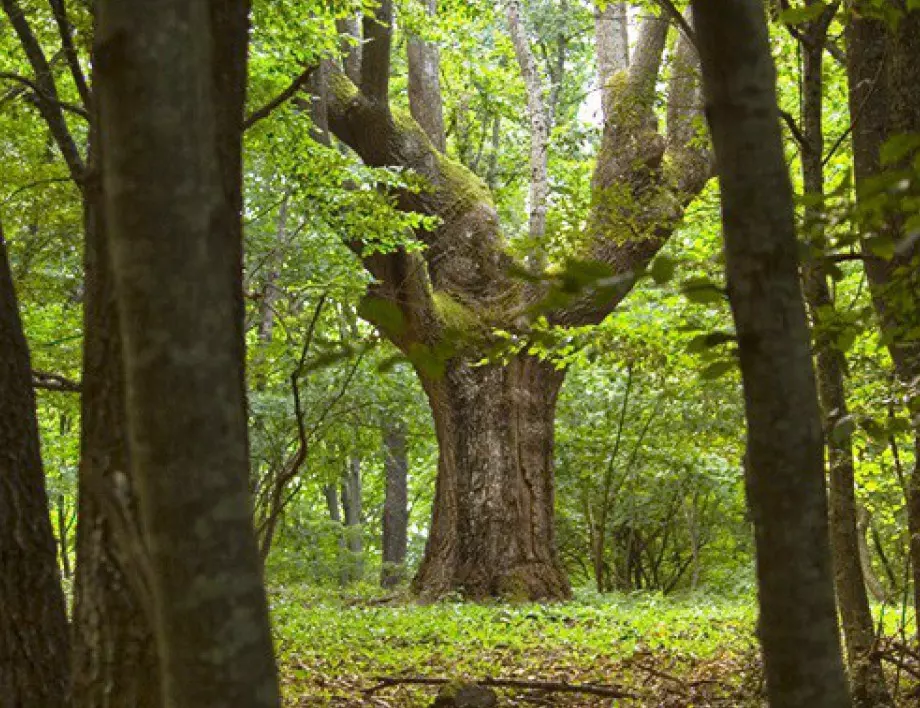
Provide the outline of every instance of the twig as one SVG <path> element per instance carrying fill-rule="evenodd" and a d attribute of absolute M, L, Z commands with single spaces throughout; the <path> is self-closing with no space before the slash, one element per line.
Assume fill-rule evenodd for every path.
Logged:
<path fill-rule="evenodd" d="M 615 687 L 590 684 L 573 684 L 563 681 L 546 681 L 515 679 L 504 679 L 487 677 L 480 680 L 471 682 L 483 687 L 504 688 L 570 693 L 578 693 L 613 698 L 637 698 L 637 695 Z M 452 679 L 433 677 L 391 677 L 381 676 L 375 678 L 379 683 L 372 687 L 363 690 L 363 694 L 370 695 L 384 688 L 406 684 L 435 686 L 449 684 Z"/>
<path fill-rule="evenodd" d="M 245 120 L 243 126 L 244 130 L 248 130 L 256 123 L 270 116 L 272 112 L 285 102 L 291 98 L 309 81 L 317 66 L 311 65 L 294 78 L 288 87 L 277 96 L 266 104 L 249 115 Z"/>
<path fill-rule="evenodd" d="M 802 131 L 797 124 L 793 116 L 786 111 L 780 109 L 779 114 L 782 120 L 786 123 L 796 140 L 800 145 L 804 153 L 812 153 L 812 147 Z"/>
<path fill-rule="evenodd" d="M 63 101 L 53 96 L 48 95 L 36 82 L 24 76 L 17 74 L 4 71 L 0 73 L 0 78 L 17 83 L 27 88 L 33 92 L 37 99 L 53 105 L 56 105 L 62 109 L 79 116 L 85 120 L 90 121 L 89 112 L 81 106 L 71 103 Z"/>
<path fill-rule="evenodd" d="M 664 12 L 670 16 L 695 48 L 697 45 L 695 33 L 683 15 L 677 8 L 671 0 L 656 0 L 657 4 L 661 7 Z"/>

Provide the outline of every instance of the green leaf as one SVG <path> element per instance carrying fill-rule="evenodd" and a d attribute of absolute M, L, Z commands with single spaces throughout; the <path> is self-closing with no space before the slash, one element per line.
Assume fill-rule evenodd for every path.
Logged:
<path fill-rule="evenodd" d="M 674 276 L 676 268 L 676 262 L 672 259 L 666 256 L 660 256 L 653 261 L 649 271 L 655 283 L 659 285 L 662 285 L 670 281 Z"/>
<path fill-rule="evenodd" d="M 896 243 L 890 234 L 884 234 L 866 240 L 866 245 L 872 254 L 883 259 L 888 260 L 894 257 L 896 249 Z"/>
<path fill-rule="evenodd" d="M 717 285 L 706 278 L 697 277 L 689 279 L 683 283 L 681 289 L 686 298 L 692 302 L 703 304 L 710 304 L 723 301 L 725 297 L 724 291 Z"/>
<path fill-rule="evenodd" d="M 830 440 L 836 443 L 842 443 L 849 439 L 852 435 L 856 427 L 856 423 L 852 415 L 848 415 L 840 418 L 836 421 L 829 434 Z"/>
<path fill-rule="evenodd" d="M 707 366 L 700 374 L 701 379 L 706 380 L 714 380 L 719 378 L 735 368 L 735 361 L 731 360 L 719 360 Z"/>
<path fill-rule="evenodd" d="M 889 138 L 881 148 L 880 159 L 882 164 L 888 166 L 895 164 L 899 162 L 917 149 L 920 149 L 920 134 L 900 134 Z"/>
<path fill-rule="evenodd" d="M 390 334 L 399 334 L 405 331 L 406 324 L 402 313 L 397 305 L 382 298 L 368 297 L 360 302 L 359 312 L 360 316 Z"/>
<path fill-rule="evenodd" d="M 788 9 L 783 11 L 780 15 L 780 20 L 785 23 L 791 25 L 797 25 L 806 23 L 816 19 L 821 16 L 827 6 L 825 2 L 817 2 L 811 5 Z"/>

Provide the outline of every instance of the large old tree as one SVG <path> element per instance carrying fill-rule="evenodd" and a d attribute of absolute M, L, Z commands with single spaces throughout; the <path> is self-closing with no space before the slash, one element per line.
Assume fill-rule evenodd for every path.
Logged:
<path fill-rule="evenodd" d="M 438 83 L 436 47 L 413 41 L 409 59 L 411 116 L 391 107 L 389 95 L 393 14 L 390 0 L 383 1 L 376 14 L 363 22 L 363 50 L 347 57 L 343 68 L 329 65 L 320 99 L 330 131 L 370 166 L 396 166 L 413 170 L 428 182 L 428 190 L 399 194 L 399 207 L 437 218 L 437 227 L 414 233 L 425 249 L 370 254 L 354 243 L 374 281 L 365 313 L 414 363 L 430 403 L 440 449 L 436 496 L 426 552 L 413 587 L 427 597 L 458 589 L 471 598 L 505 594 L 535 599 L 568 596 L 569 583 L 556 555 L 553 522 L 553 424 L 555 403 L 566 372 L 523 351 L 485 365 L 477 364 L 493 346 L 490 333 L 499 328 L 525 337 L 539 311 L 550 325 L 563 328 L 598 323 L 614 310 L 675 229 L 687 205 L 709 179 L 709 156 L 697 140 L 701 114 L 695 56 L 689 42 L 681 36 L 673 53 L 666 128 L 660 131 L 653 105 L 669 31 L 668 21 L 657 17 L 643 19 L 630 62 L 624 40 L 623 6 L 612 5 L 598 19 L 597 44 L 606 118 L 593 179 L 593 208 L 585 217 L 584 243 L 573 246 L 573 259 L 592 262 L 598 277 L 585 288 L 562 294 L 565 278 L 520 278 L 521 269 L 541 269 L 545 260 L 539 246 L 520 262 L 513 256 L 488 189 L 478 177 L 445 153 Z M 527 55 L 529 41 L 520 26 L 517 4 L 507 7 L 512 37 L 527 88 L 532 140 L 546 150 L 541 81 Z M 530 192 L 531 232 L 538 236 L 547 193 L 540 183 Z M 535 183 L 546 176 L 539 149 L 532 151 L 531 172 Z M 431 367 L 431 358 L 441 357 L 442 367 Z"/>

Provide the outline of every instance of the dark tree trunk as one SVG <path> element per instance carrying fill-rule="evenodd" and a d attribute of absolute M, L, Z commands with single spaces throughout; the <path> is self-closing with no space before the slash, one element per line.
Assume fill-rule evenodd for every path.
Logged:
<path fill-rule="evenodd" d="M 854 163 L 858 197 L 862 183 L 881 172 L 880 149 L 888 138 L 901 133 L 920 133 L 920 96 L 916 88 L 920 79 L 920 63 L 917 58 L 920 47 L 920 11 L 912 10 L 904 17 L 893 35 L 882 21 L 862 16 L 853 17 L 847 28 L 850 111 L 854 117 L 853 138 Z M 920 394 L 916 389 L 920 368 L 920 342 L 907 333 L 920 322 L 920 308 L 916 294 L 920 289 L 917 261 L 920 256 L 920 245 L 901 244 L 894 257 L 888 260 L 874 256 L 869 248 L 864 249 L 865 270 L 898 379 L 908 390 L 909 397 L 916 399 Z M 916 416 L 910 415 L 914 421 L 915 465 L 908 478 L 907 509 L 915 608 L 920 610 L 920 425 Z M 896 216 L 886 225 L 897 244 L 903 239 L 903 219 Z M 917 627 L 920 634 L 920 611 L 917 611 Z"/>
<path fill-rule="evenodd" d="M 162 706 L 158 661 L 152 627 L 150 590 L 142 568 L 143 549 L 129 464 L 121 346 L 100 183 L 98 179 L 84 187 L 84 261 L 85 283 L 84 312 L 84 350 L 81 409 L 81 461 L 78 485 L 78 513 L 73 622 L 74 636 L 73 708 L 116 708 L 127 705 L 148 708 Z M 92 141 L 90 163 L 99 167 L 98 142 Z"/>
<path fill-rule="evenodd" d="M 875 634 L 860 557 L 852 436 L 840 423 L 849 416 L 844 377 L 846 362 L 830 333 L 835 305 L 824 269 L 819 262 L 809 264 L 803 269 L 804 287 L 816 332 L 816 368 L 819 398 L 823 409 L 825 437 L 829 466 L 829 518 L 836 591 L 847 651 L 852 696 L 855 707 L 866 708 L 891 704 L 880 659 L 874 656 Z M 807 148 L 802 151 L 803 182 L 806 194 L 819 199 L 824 195 L 823 144 L 823 59 L 828 27 L 835 13 L 835 8 L 825 8 L 824 12 L 804 29 L 807 42 L 803 43 L 804 66 L 803 85 L 803 127 Z M 816 229 L 821 219 L 822 206 L 817 201 L 809 203 L 805 210 L 806 228 Z"/>
<path fill-rule="evenodd" d="M 69 665 L 70 651 L 64 596 L 61 585 L 41 457 L 29 352 L 21 322 L 3 235 L 0 227 L 0 570 L 0 704 L 14 706 L 42 705 L 52 708 L 65 705 L 69 688 Z"/>
<path fill-rule="evenodd" d="M 73 634 L 74 640 L 73 708 L 115 708 L 124 705 L 152 708 L 162 705 L 160 675 L 152 624 L 150 589 L 145 580 L 140 557 L 144 551 L 130 471 L 124 401 L 124 371 L 103 200 L 98 115 L 93 115 L 87 161 L 94 178 L 83 185 L 84 239 L 84 339 L 81 406 L 81 462 L 78 483 L 77 569 L 74 586 Z"/>
<path fill-rule="evenodd" d="M 810 338 L 799 280 L 792 190 L 784 158 L 775 87 L 776 76 L 770 50 L 763 2 L 756 0 L 717 3 L 695 0 L 692 5 L 701 57 L 708 115 L 721 183 L 728 289 L 738 338 L 748 427 L 747 494 L 755 531 L 760 608 L 759 632 L 764 654 L 768 696 L 772 708 L 840 708 L 851 705 L 841 658 L 835 603 L 824 478 L 823 438 L 811 357 Z"/>
<path fill-rule="evenodd" d="M 465 362 L 450 362 L 442 379 L 423 378 L 433 414 L 440 453 L 434 513 L 424 558 L 413 585 L 422 595 L 436 597 L 455 589 L 474 599 L 498 596 L 532 599 L 558 599 L 570 596 L 569 583 L 557 557 L 554 534 L 553 423 L 556 399 L 564 374 L 549 364 L 528 356 L 518 356 L 505 365 L 473 366 Z"/>
<path fill-rule="evenodd" d="M 152 594 L 165 704 L 186 706 L 277 706 L 279 702 L 267 609 L 249 499 L 242 299 L 241 149 L 248 5 L 241 0 L 177 0 L 139 5 L 107 0 L 98 3 L 96 68 L 105 193 L 124 355 L 132 474 L 135 478 L 146 546 L 143 558 Z"/>
<path fill-rule="evenodd" d="M 344 530 L 348 555 L 347 562 L 349 579 L 353 582 L 359 581 L 363 576 L 363 519 L 362 496 L 361 459 L 353 454 L 348 461 L 346 472 L 342 482 L 341 492 L 344 515 Z"/>
<path fill-rule="evenodd" d="M 381 586 L 387 588 L 396 587 L 404 578 L 407 549 L 408 505 L 408 465 L 406 431 L 404 423 L 397 418 L 383 425 L 385 491 L 382 522 L 382 551 Z"/>

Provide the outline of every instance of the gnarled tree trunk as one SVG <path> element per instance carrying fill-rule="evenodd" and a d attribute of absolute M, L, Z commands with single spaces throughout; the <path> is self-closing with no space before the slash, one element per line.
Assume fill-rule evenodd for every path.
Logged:
<path fill-rule="evenodd" d="M 550 364 L 529 356 L 518 356 L 506 364 L 474 366 L 467 362 L 451 362 L 443 378 L 423 381 L 433 412 L 440 451 L 434 514 L 424 560 L 413 585 L 423 595 L 437 596 L 456 588 L 472 598 L 507 596 L 535 599 L 567 597 L 570 593 L 568 581 L 557 556 L 554 537 L 553 422 L 557 395 L 564 375 Z"/>
<path fill-rule="evenodd" d="M 401 166 L 426 178 L 428 190 L 399 193 L 399 208 L 437 217 L 439 226 L 414 234 L 426 247 L 423 252 L 364 253 L 360 241 L 350 243 L 376 281 L 368 295 L 379 304 L 364 313 L 417 367 L 432 408 L 440 449 L 439 471 L 432 524 L 425 557 L 412 587 L 429 598 L 457 589 L 472 597 L 506 595 L 533 598 L 566 598 L 570 590 L 554 548 L 552 454 L 554 405 L 563 374 L 551 365 L 520 354 L 504 364 L 475 365 L 489 348 L 491 332 L 497 328 L 527 335 L 534 309 L 559 282 L 550 277 L 536 284 L 523 283 L 514 272 L 525 266 L 511 256 L 488 188 L 471 172 L 438 149 L 439 132 L 388 106 L 392 4 L 383 2 L 374 22 L 364 24 L 360 81 L 352 82 L 345 72 L 330 66 L 327 91 L 318 92 L 328 103 L 329 130 L 371 166 Z M 609 276 L 603 297 L 590 287 L 545 312 L 550 323 L 563 327 L 601 322 L 629 293 L 638 272 L 657 254 L 677 225 L 689 200 L 702 189 L 709 176 L 708 151 L 696 147 L 699 95 L 691 71 L 672 78 L 668 100 L 687 108 L 668 121 L 666 136 L 658 133 L 654 118 L 654 91 L 666 42 L 667 24 L 653 17 L 641 27 L 634 64 L 611 91 L 609 104 L 622 107 L 608 115 L 593 185 L 595 207 L 586 216 L 589 234 L 578 259 L 598 261 Z M 690 44 L 681 41 L 677 53 L 692 69 L 696 63 Z M 432 358 L 445 366 L 443 377 L 431 374 Z M 439 96 L 431 87 L 414 95 Z M 383 308 L 390 317 L 374 317 Z"/>

